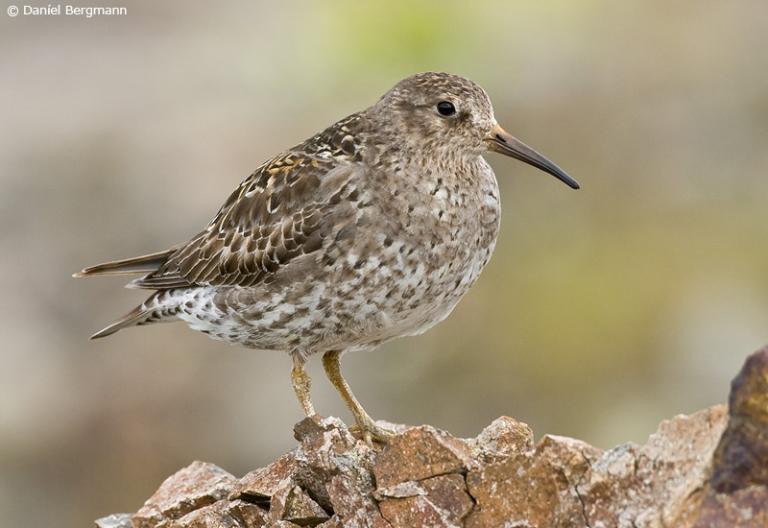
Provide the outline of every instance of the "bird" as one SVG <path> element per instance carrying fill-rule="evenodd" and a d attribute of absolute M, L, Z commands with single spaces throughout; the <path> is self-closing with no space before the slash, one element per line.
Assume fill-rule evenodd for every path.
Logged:
<path fill-rule="evenodd" d="M 493 253 L 500 227 L 500 197 L 496 175 L 483 156 L 487 152 L 496 152 L 536 167 L 578 190 L 579 184 L 554 163 L 506 131 L 497 123 L 489 95 L 478 84 L 462 76 L 439 72 L 422 72 L 401 80 L 367 109 L 351 114 L 308 139 L 264 162 L 237 186 L 205 228 L 189 240 L 162 251 L 85 268 L 73 276 L 139 275 L 126 286 L 154 291 L 143 303 L 90 338 L 103 338 L 125 328 L 179 320 L 210 337 L 257 350 L 283 352 L 292 358 L 291 383 L 305 416 L 316 415 L 310 394 L 311 380 L 304 367 L 311 356 L 320 355 L 326 375 L 348 407 L 356 422 L 350 429 L 369 444 L 389 442 L 394 431 L 376 423 L 365 410 L 342 375 L 340 361 L 344 353 L 374 349 L 395 338 L 421 334 L 446 318 L 475 282 Z"/>

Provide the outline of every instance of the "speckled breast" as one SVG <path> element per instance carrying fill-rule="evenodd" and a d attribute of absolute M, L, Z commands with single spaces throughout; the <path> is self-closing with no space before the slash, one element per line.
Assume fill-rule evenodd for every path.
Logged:
<path fill-rule="evenodd" d="M 390 198 L 376 201 L 377 206 L 368 211 L 356 244 L 346 257 L 354 272 L 344 268 L 337 276 L 338 298 L 349 299 L 342 303 L 348 312 L 354 314 L 355 322 L 349 326 L 351 342 L 349 348 L 367 348 L 396 337 L 421 333 L 445 318 L 477 279 L 493 252 L 499 228 L 499 194 L 496 180 L 491 169 L 481 157 L 472 164 L 462 167 L 462 172 L 436 171 L 426 166 L 416 178 L 406 172 L 388 180 L 384 185 L 371 184 L 369 188 L 385 193 Z"/>

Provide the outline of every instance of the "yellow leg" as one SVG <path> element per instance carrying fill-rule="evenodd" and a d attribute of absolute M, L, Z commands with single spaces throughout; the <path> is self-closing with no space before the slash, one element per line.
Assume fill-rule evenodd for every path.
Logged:
<path fill-rule="evenodd" d="M 293 360 L 293 366 L 291 374 L 292 385 L 301 406 L 306 416 L 313 416 L 315 412 L 311 399 L 310 389 L 311 385 L 311 378 L 305 371 L 304 366 L 306 362 L 305 358 L 298 354 L 292 354 Z"/>
<path fill-rule="evenodd" d="M 367 413 L 363 407 L 355 397 L 346 381 L 341 374 L 340 365 L 340 359 L 341 353 L 337 351 L 329 351 L 324 354 L 323 359 L 323 365 L 327 376 L 338 391 L 356 420 L 357 428 L 368 445 L 374 440 L 385 443 L 394 435 L 394 432 L 376 425 L 374 421 Z"/>

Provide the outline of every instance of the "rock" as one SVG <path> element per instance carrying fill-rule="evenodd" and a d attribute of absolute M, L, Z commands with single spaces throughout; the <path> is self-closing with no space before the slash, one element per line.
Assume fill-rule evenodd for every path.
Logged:
<path fill-rule="evenodd" d="M 327 521 L 317 526 L 317 528 L 343 528 L 342 524 L 338 517 L 339 516 L 334 515 Z"/>
<path fill-rule="evenodd" d="M 738 376 L 733 380 L 729 397 L 728 422 L 713 456 L 711 474 L 702 492 L 692 493 L 681 509 L 677 522 L 680 526 L 702 528 L 726 526 L 733 528 L 765 528 L 768 524 L 768 347 L 749 357 Z"/>
<path fill-rule="evenodd" d="M 478 503 L 467 519 L 466 526 L 477 527 L 515 525 L 536 527 L 565 526 L 571 527 L 585 526 L 581 505 L 575 486 L 589 468 L 590 460 L 595 458 L 600 451 L 580 441 L 558 436 L 546 435 L 533 450 L 523 452 L 500 461 L 484 464 L 469 473 L 467 479 L 469 493 Z"/>
<path fill-rule="evenodd" d="M 425 479 L 419 482 L 408 481 L 408 487 L 401 484 L 389 489 L 390 491 L 378 490 L 377 495 L 383 498 L 378 505 L 382 515 L 393 527 L 429 526 L 445 528 L 462 526 L 463 520 L 472 509 L 474 502 L 467 492 L 465 480 L 462 475 L 455 473 Z"/>
<path fill-rule="evenodd" d="M 176 473 L 164 481 L 156 492 L 132 518 L 134 528 L 152 528 L 164 526 L 170 521 L 180 518 L 188 513 L 213 503 L 226 497 L 230 493 L 235 482 L 235 477 L 215 465 L 196 461 Z"/>
<path fill-rule="evenodd" d="M 472 443 L 477 454 L 474 456 L 481 456 L 485 462 L 499 461 L 531 450 L 534 446 L 534 438 L 533 433 L 529 426 L 510 417 L 502 416 L 494 421 L 482 431 Z"/>
<path fill-rule="evenodd" d="M 725 527 L 732 528 L 765 528 L 768 524 L 768 491 L 765 486 L 750 486 L 745 488 L 739 489 L 730 494 L 713 492 L 707 495 L 701 505 L 700 512 L 693 528 L 699 528 Z"/>
<path fill-rule="evenodd" d="M 723 405 L 664 421 L 644 445 L 627 443 L 604 452 L 576 439 L 546 434 L 536 444 L 529 426 L 506 416 L 496 419 L 475 438 L 463 440 L 429 426 L 412 427 L 386 424 L 397 433 L 388 445 L 372 448 L 355 438 L 338 418 L 311 417 L 299 422 L 294 429 L 299 446 L 263 468 L 252 471 L 239 480 L 212 464 L 196 462 L 167 479 L 136 514 L 119 514 L 96 520 L 98 528 L 206 528 L 307 527 L 330 528 L 466 527 L 571 528 L 763 528 L 768 527 L 768 348 L 751 356 L 732 385 L 728 410 Z"/>
<path fill-rule="evenodd" d="M 285 510 L 283 516 L 285 520 L 289 521 L 302 526 L 315 526 L 329 519 L 329 515 L 313 500 L 307 494 L 301 487 L 295 486 L 291 491 L 286 499 Z"/>
<path fill-rule="evenodd" d="M 689 416 L 679 416 L 661 423 L 658 430 L 650 436 L 645 446 L 626 444 L 610 450 L 595 460 L 579 485 L 578 491 L 584 503 L 585 515 L 590 524 L 617 522 L 619 526 L 659 526 L 670 525 L 681 505 L 694 490 L 701 487 L 706 479 L 712 455 L 725 425 L 727 416 L 723 406 L 716 406 Z"/>
<path fill-rule="evenodd" d="M 226 500 L 220 500 L 210 505 L 195 510 L 172 522 L 169 528 L 246 528 L 267 526 L 268 518 L 267 512 L 259 507 L 239 500 L 232 501 Z"/>
<path fill-rule="evenodd" d="M 95 523 L 98 528 L 132 528 L 131 518 L 131 514 L 125 513 L 119 513 L 117 514 L 113 514 L 96 520 Z"/>
<path fill-rule="evenodd" d="M 380 513 L 373 498 L 374 484 L 371 470 L 374 460 L 375 452 L 362 442 L 356 440 L 342 422 L 336 418 L 305 418 L 294 429 L 296 439 L 301 443 L 296 452 L 297 459 L 301 460 L 304 468 L 297 476 L 296 480 L 321 506 L 334 513 L 337 520 L 342 526 L 350 528 L 376 526 L 383 528 L 387 526 Z"/>
<path fill-rule="evenodd" d="M 420 480 L 446 473 L 465 471 L 471 460 L 470 448 L 466 443 L 430 426 L 420 426 L 408 430 L 392 439 L 379 455 L 373 471 L 378 487 L 389 487 L 402 482 Z"/>
<path fill-rule="evenodd" d="M 714 470 L 710 483 L 714 490 L 721 493 L 733 492 L 753 484 L 760 486 L 768 485 L 768 348 L 750 357 L 732 384 L 729 400 L 729 422 L 714 456 Z"/>
<path fill-rule="evenodd" d="M 466 517 L 472 509 L 474 505 L 474 501 L 470 496 L 467 491 L 465 479 L 461 475 L 455 474 L 434 477 L 420 482 L 426 491 L 426 498 L 439 509 L 447 513 L 447 519 L 454 521 L 459 521 Z"/>
<path fill-rule="evenodd" d="M 343 526 L 352 528 L 373 526 L 384 528 L 389 526 L 381 515 L 373 498 L 373 492 L 374 488 L 371 476 L 356 470 L 351 470 L 333 477 L 329 486 L 329 491 L 333 509 Z"/>
<path fill-rule="evenodd" d="M 286 494 L 294 485 L 294 475 L 298 472 L 299 465 L 293 453 L 287 453 L 268 466 L 248 473 L 234 485 L 229 497 L 231 499 L 240 499 L 269 508 L 272 503 L 272 498 L 282 492 Z"/>
<path fill-rule="evenodd" d="M 260 507 L 240 500 L 235 500 L 233 501 L 229 501 L 229 514 L 242 522 L 243 527 L 252 528 L 266 526 L 269 520 L 268 513 Z"/>

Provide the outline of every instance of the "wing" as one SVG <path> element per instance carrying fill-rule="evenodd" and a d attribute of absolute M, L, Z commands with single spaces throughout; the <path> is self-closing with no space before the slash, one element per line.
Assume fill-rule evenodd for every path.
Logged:
<path fill-rule="evenodd" d="M 175 251 L 159 269 L 133 282 L 133 287 L 163 289 L 208 285 L 251 286 L 267 280 L 279 270 L 289 267 L 298 257 L 315 253 L 331 243 L 328 236 L 338 232 L 345 222 L 352 221 L 355 211 L 346 200 L 356 195 L 356 183 L 362 171 L 357 144 L 353 141 L 350 149 L 348 118 L 290 151 L 267 162 L 246 178 L 230 196 L 206 229 Z"/>

